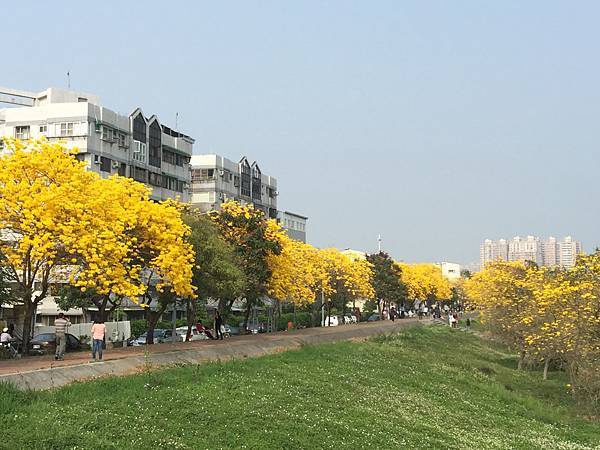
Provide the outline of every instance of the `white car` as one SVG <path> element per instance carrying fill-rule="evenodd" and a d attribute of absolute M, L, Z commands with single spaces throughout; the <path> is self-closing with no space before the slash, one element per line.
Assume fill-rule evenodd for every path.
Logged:
<path fill-rule="evenodd" d="M 339 321 L 338 316 L 326 316 L 324 320 L 323 326 L 337 326 L 339 325 Z"/>
<path fill-rule="evenodd" d="M 189 341 L 209 340 L 208 339 L 210 338 L 204 333 L 200 332 L 199 333 L 195 327 L 192 327 L 191 331 L 191 335 Z M 181 340 L 185 342 L 186 341 L 187 333 L 187 327 L 179 327 L 175 329 L 177 330 L 176 331 L 179 336 L 181 336 Z"/>

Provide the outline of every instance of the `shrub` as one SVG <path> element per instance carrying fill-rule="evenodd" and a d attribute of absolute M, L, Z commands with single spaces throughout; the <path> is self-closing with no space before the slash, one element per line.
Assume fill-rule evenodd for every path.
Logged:
<path fill-rule="evenodd" d="M 131 335 L 134 339 L 138 337 L 147 331 L 147 321 L 145 320 L 134 320 L 130 322 L 131 334 Z"/>

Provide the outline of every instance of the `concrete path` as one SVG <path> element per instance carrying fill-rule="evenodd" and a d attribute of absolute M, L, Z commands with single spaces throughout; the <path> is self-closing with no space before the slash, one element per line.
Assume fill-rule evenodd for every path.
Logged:
<path fill-rule="evenodd" d="M 310 328 L 293 331 L 234 337 L 219 341 L 201 341 L 171 344 L 160 344 L 109 350 L 105 352 L 103 363 L 89 362 L 91 356 L 86 352 L 67 353 L 64 361 L 54 361 L 53 356 L 30 357 L 19 360 L 0 361 L 0 382 L 9 382 L 22 389 L 44 390 L 62 386 L 72 382 L 113 375 L 124 375 L 138 372 L 148 365 L 155 367 L 220 360 L 237 359 L 260 356 L 301 347 L 302 345 L 365 338 L 384 333 L 390 333 L 418 323 L 417 319 L 404 319 L 393 322 L 387 321 L 323 328 Z"/>

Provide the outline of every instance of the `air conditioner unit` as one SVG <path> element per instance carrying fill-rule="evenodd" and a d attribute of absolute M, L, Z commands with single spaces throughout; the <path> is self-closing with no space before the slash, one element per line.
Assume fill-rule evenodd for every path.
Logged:
<path fill-rule="evenodd" d="M 112 168 L 114 169 L 118 169 L 120 165 L 118 161 L 113 161 L 112 164 Z"/>
<path fill-rule="evenodd" d="M 93 160 L 94 164 L 101 164 L 101 157 L 98 155 L 94 155 L 94 159 Z"/>

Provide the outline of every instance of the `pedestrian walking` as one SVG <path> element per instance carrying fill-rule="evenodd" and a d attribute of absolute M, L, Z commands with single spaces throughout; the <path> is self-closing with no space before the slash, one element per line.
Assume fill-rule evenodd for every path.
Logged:
<path fill-rule="evenodd" d="M 223 323 L 222 318 L 218 310 L 215 311 L 214 325 L 216 337 L 216 339 L 223 339 L 223 334 L 222 329 Z"/>
<path fill-rule="evenodd" d="M 92 358 L 93 362 L 98 361 L 103 362 L 103 348 L 106 330 L 106 327 L 103 320 L 99 320 L 94 322 L 91 330 L 93 342 L 92 345 Z"/>
<path fill-rule="evenodd" d="M 396 311 L 395 307 L 392 306 L 390 310 L 390 318 L 394 323 L 396 315 Z"/>
<path fill-rule="evenodd" d="M 58 317 L 55 321 L 55 341 L 56 345 L 55 360 L 63 360 L 66 346 L 66 332 L 71 323 L 67 318 L 66 320 L 64 313 L 60 312 Z"/>

